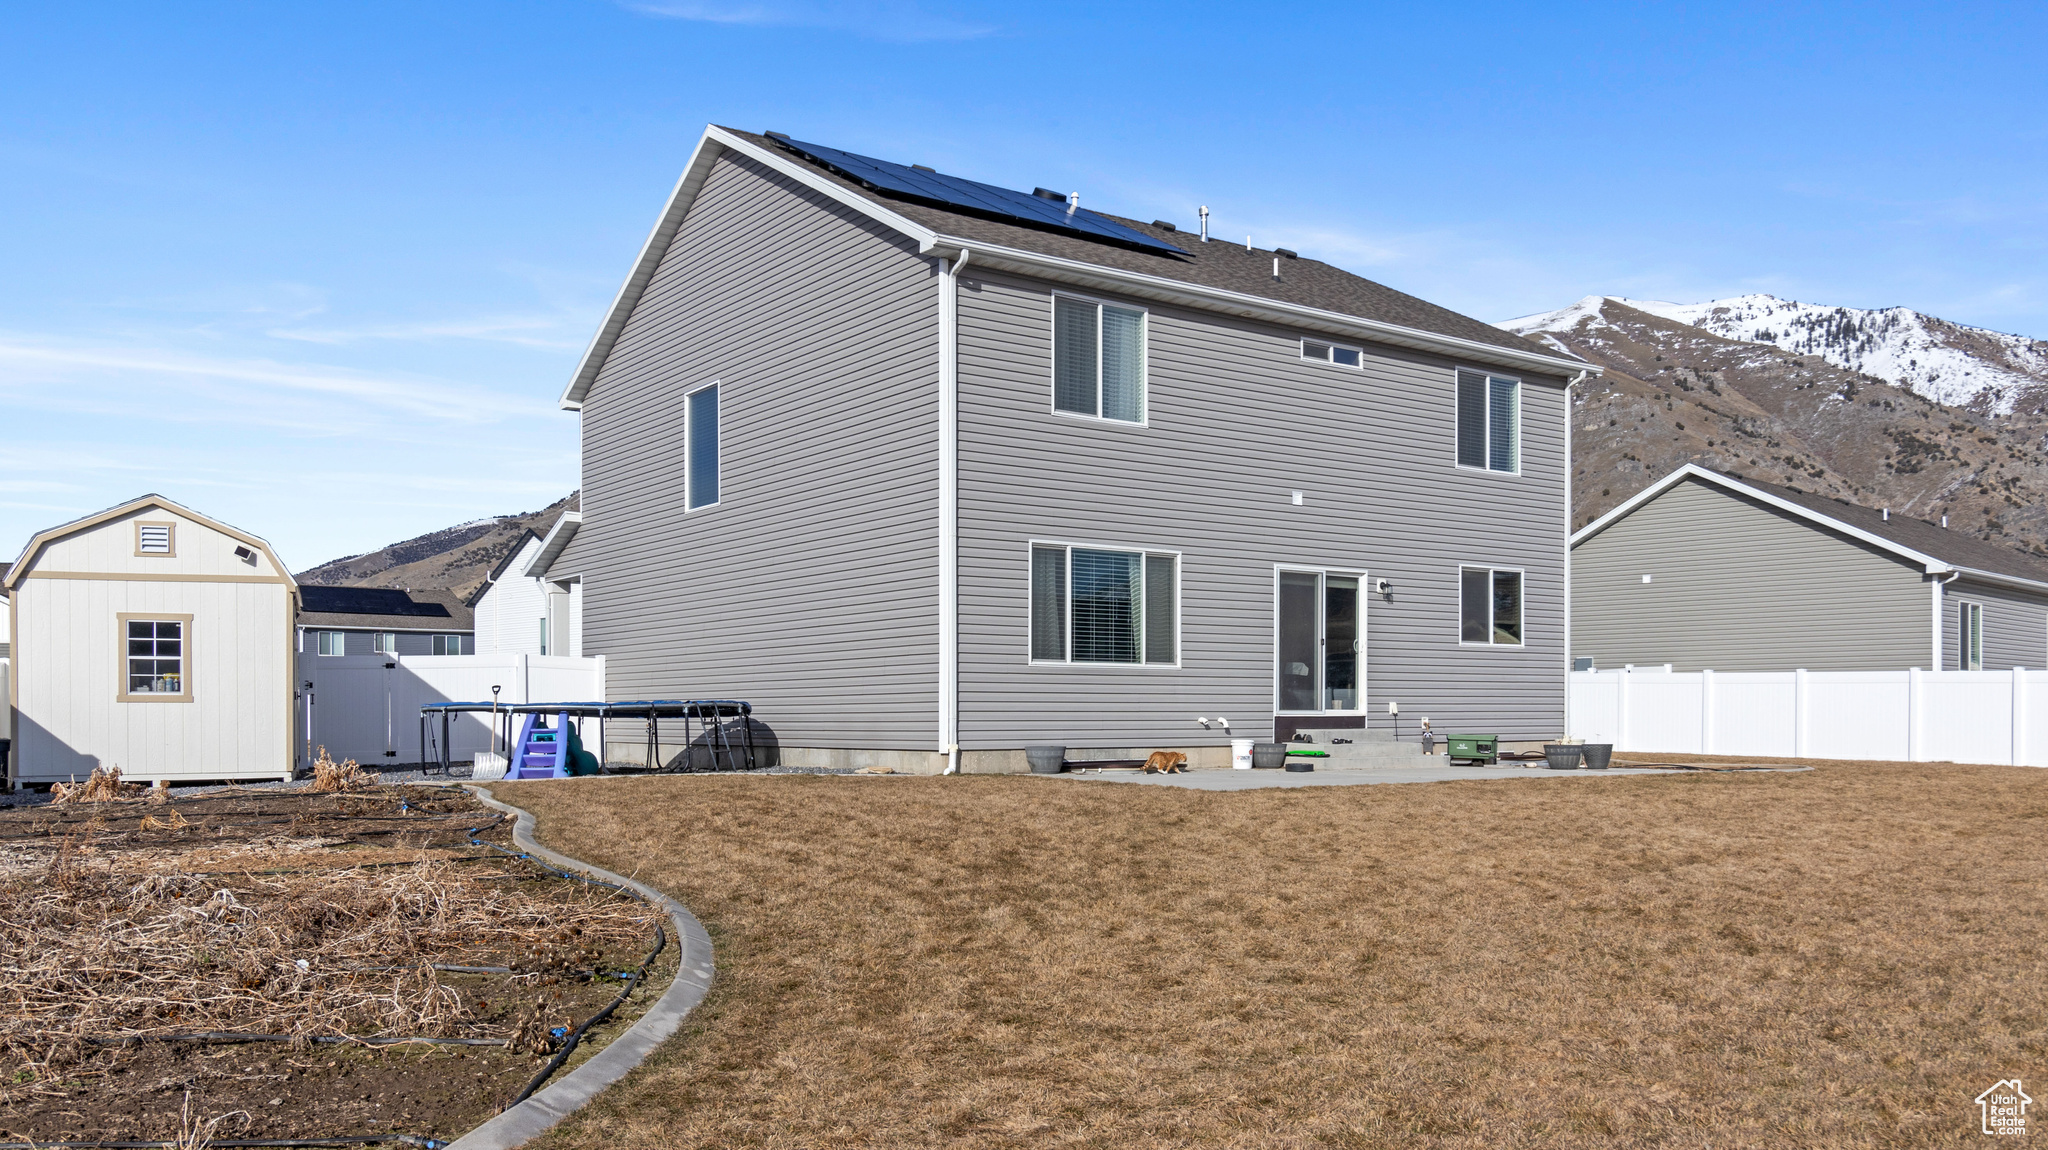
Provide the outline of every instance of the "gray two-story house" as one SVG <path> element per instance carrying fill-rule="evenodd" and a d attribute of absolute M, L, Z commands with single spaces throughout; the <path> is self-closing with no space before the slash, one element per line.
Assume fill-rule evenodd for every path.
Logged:
<path fill-rule="evenodd" d="M 709 127 L 561 401 L 583 419 L 580 528 L 534 575 L 582 585 L 583 652 L 607 656 L 611 698 L 746 698 L 791 763 L 1017 770 L 1026 744 L 1062 744 L 1091 756 L 1177 747 L 1221 764 L 1228 734 L 1285 736 L 1298 727 L 1388 726 L 1393 704 L 1411 738 L 1418 719 L 1520 739 L 1555 737 L 1563 727 L 1566 644 L 1568 387 L 1595 369 L 1498 329 L 1310 259 L 1098 213 L 1045 188 L 1028 195 L 776 136 Z"/>

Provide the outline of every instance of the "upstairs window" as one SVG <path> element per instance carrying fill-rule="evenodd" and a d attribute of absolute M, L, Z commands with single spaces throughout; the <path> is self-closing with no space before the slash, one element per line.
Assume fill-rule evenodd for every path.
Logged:
<path fill-rule="evenodd" d="M 341 656 L 346 655 L 345 632 L 321 631 L 315 633 L 316 654 L 320 656 Z"/>
<path fill-rule="evenodd" d="M 136 527 L 136 542 L 135 555 L 140 556 L 175 556 L 175 545 L 174 524 L 166 522 L 137 522 Z"/>
<path fill-rule="evenodd" d="M 189 616 L 176 618 L 137 618 L 124 616 L 121 621 L 125 635 L 123 697 L 172 700 L 189 698 L 189 687 L 184 671 L 187 654 L 185 643 Z"/>
<path fill-rule="evenodd" d="M 686 505 L 691 510 L 713 505 L 719 502 L 719 430 L 718 385 L 714 383 L 690 393 L 686 401 Z"/>
<path fill-rule="evenodd" d="M 431 654 L 438 656 L 459 655 L 463 654 L 463 641 L 461 635 L 433 635 L 431 639 Z"/>
<path fill-rule="evenodd" d="M 1301 359 L 1329 363 L 1358 369 L 1362 363 L 1361 349 L 1304 339 L 1301 342 Z"/>
<path fill-rule="evenodd" d="M 373 652 L 380 655 L 391 655 L 396 654 L 396 633 L 373 633 Z"/>
<path fill-rule="evenodd" d="M 1461 566 L 1460 571 L 1460 643 L 1523 646 L 1523 572 L 1514 570 Z"/>
<path fill-rule="evenodd" d="M 1146 417 L 1146 312 L 1058 295 L 1054 296 L 1054 354 L 1053 409 L 1058 412 L 1116 421 L 1143 423 Z"/>
<path fill-rule="evenodd" d="M 1461 467 L 1505 473 L 1519 473 L 1520 380 L 1460 368 L 1456 374 L 1456 463 Z"/>
<path fill-rule="evenodd" d="M 1030 657 L 1033 662 L 1175 664 L 1178 657 L 1178 576 L 1176 555 L 1034 544 L 1031 557 Z"/>

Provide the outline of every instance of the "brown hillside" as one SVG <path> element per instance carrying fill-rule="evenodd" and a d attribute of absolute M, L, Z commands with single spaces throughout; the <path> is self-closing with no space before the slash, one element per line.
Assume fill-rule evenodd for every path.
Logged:
<path fill-rule="evenodd" d="M 481 583 L 488 571 L 518 544 L 528 529 L 543 536 L 563 512 L 577 509 L 579 497 L 574 493 L 543 509 L 445 529 L 420 536 L 368 553 L 331 561 L 296 575 L 301 583 L 332 586 L 394 587 L 409 589 L 446 589 L 465 596 Z"/>

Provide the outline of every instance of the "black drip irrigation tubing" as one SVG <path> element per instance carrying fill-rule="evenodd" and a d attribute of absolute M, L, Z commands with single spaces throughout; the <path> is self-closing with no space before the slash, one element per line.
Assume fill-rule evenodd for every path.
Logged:
<path fill-rule="evenodd" d="M 489 1046 L 507 1046 L 510 1041 L 500 1038 L 449 1038 L 418 1036 L 366 1036 L 332 1035 L 305 1036 L 235 1032 L 194 1032 L 180 1034 L 131 1036 L 119 1038 L 95 1038 L 89 1040 L 99 1046 L 128 1047 L 154 1042 L 195 1042 L 219 1044 L 231 1044 L 255 1042 L 294 1042 L 302 1040 L 318 1044 L 354 1043 L 369 1046 L 388 1046 L 410 1044 Z"/>
<path fill-rule="evenodd" d="M 205 1140 L 205 1147 L 246 1148 L 340 1147 L 395 1142 L 430 1150 L 440 1150 L 450 1142 L 417 1135 L 392 1134 L 294 1140 Z M 172 1150 L 189 1144 L 173 1140 L 161 1141 L 66 1141 L 0 1142 L 0 1150 Z"/>
<path fill-rule="evenodd" d="M 587 1019 L 566 1037 L 562 1048 L 534 1077 L 518 1095 L 507 1104 L 506 1110 L 525 1102 L 567 1060 L 590 1028 L 605 1021 L 628 997 L 642 979 L 653 962 L 666 946 L 667 938 L 664 926 L 657 922 L 656 942 L 654 947 L 615 998 L 600 1011 Z"/>
<path fill-rule="evenodd" d="M 440 1150 L 447 1142 L 417 1134 L 363 1134 L 354 1138 L 264 1138 L 234 1142 L 223 1142 L 209 1138 L 204 1146 L 374 1146 L 379 1142 L 402 1142 L 408 1146 L 419 1146 L 424 1150 Z M 180 1146 L 189 1146 L 184 1142 L 0 1142 L 0 1150 L 175 1150 Z"/>

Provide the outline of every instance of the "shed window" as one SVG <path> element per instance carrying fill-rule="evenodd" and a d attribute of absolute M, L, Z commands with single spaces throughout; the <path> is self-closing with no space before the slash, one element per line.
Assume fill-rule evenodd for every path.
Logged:
<path fill-rule="evenodd" d="M 463 646 L 462 635 L 433 635 L 431 639 L 431 654 L 438 656 L 455 655 L 461 655 Z"/>
<path fill-rule="evenodd" d="M 686 410 L 686 505 L 692 510 L 719 503 L 720 491 L 718 386 L 713 384 L 688 394 Z"/>
<path fill-rule="evenodd" d="M 1360 349 L 1305 339 L 1301 343 L 1301 355 L 1302 359 L 1356 368 L 1361 366 L 1362 358 Z"/>
<path fill-rule="evenodd" d="M 342 656 L 346 654 L 345 632 L 321 631 L 315 633 L 316 651 L 319 656 Z"/>
<path fill-rule="evenodd" d="M 1146 417 L 1146 312 L 1062 296 L 1054 296 L 1054 361 L 1053 406 L 1057 412 L 1142 424 Z"/>
<path fill-rule="evenodd" d="M 1460 567 L 1460 642 L 1466 644 L 1523 645 L 1523 575 L 1521 571 L 1480 567 Z"/>
<path fill-rule="evenodd" d="M 126 621 L 126 682 L 128 695 L 181 695 L 186 693 L 185 667 L 185 623 L 177 620 L 145 620 L 131 619 Z"/>
<path fill-rule="evenodd" d="M 175 554 L 174 539 L 174 523 L 136 523 L 136 555 L 171 556 Z"/>
<path fill-rule="evenodd" d="M 1961 670 L 1983 670 L 1983 609 L 1979 603 L 1960 603 L 1960 648 Z"/>
<path fill-rule="evenodd" d="M 1507 473 L 1519 473 L 1520 380 L 1460 368 L 1456 375 L 1456 459 L 1458 466 Z"/>
<path fill-rule="evenodd" d="M 1036 544 L 1031 556 L 1030 636 L 1031 660 L 1041 662 L 1174 664 L 1178 658 L 1178 561 L 1176 555 Z"/>

